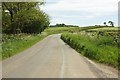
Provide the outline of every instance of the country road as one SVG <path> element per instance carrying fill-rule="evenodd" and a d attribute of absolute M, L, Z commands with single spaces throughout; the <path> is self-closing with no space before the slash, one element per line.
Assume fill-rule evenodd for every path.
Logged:
<path fill-rule="evenodd" d="M 60 34 L 55 34 L 47 37 L 30 48 L 10 58 L 3 61 L 2 64 L 2 68 L 3 72 L 2 73 L 3 78 L 107 78 L 113 77 L 111 78 L 117 78 L 118 74 L 117 76 L 116 70 L 115 72 L 114 69 L 109 68 L 105 66 L 101 66 L 84 57 L 77 52 L 73 49 L 70 47 L 60 39 Z"/>

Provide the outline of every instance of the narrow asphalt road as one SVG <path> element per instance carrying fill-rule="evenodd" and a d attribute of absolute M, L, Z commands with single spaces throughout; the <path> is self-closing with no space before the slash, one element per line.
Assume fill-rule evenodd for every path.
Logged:
<path fill-rule="evenodd" d="M 60 34 L 54 34 L 56 35 L 51 35 L 46 38 L 43 40 L 39 42 L 30 48 L 8 59 L 3 61 L 2 64 L 2 70 L 3 70 L 2 74 L 3 78 L 105 78 L 109 76 L 110 77 L 117 77 L 117 75 L 108 70 L 104 68 L 104 69 L 101 68 L 96 64 L 88 59 L 84 57 L 78 53 L 73 49 L 64 43 L 60 38 Z"/>

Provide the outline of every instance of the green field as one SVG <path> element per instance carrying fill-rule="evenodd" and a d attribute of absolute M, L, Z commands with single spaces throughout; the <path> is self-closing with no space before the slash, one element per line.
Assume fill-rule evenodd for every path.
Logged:
<path fill-rule="evenodd" d="M 77 27 L 52 27 L 47 29 L 42 33 L 50 34 L 48 35 L 61 33 L 68 32 L 72 32 L 70 33 L 76 32 L 74 31 L 81 29 Z"/>

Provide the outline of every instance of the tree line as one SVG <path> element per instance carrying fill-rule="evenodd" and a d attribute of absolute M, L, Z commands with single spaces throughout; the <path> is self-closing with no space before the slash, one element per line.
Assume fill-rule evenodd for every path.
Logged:
<path fill-rule="evenodd" d="M 58 24 L 52 25 L 49 27 L 78 27 L 80 26 L 72 25 L 67 25 L 63 23 L 61 24 L 56 23 Z"/>
<path fill-rule="evenodd" d="M 45 4 L 44 2 L 3 2 L 2 5 L 2 29 L 3 33 L 9 33 L 7 34 L 12 33 L 12 34 L 23 33 L 41 33 L 44 29 L 48 27 L 50 23 L 49 16 L 44 12 L 40 9 L 38 7 Z"/>

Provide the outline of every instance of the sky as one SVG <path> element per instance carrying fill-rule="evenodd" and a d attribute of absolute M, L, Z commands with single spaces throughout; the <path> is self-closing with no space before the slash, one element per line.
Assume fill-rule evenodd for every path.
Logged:
<path fill-rule="evenodd" d="M 118 3 L 120 0 L 45 0 L 46 4 L 42 7 L 43 11 L 45 11 L 50 17 L 51 21 L 50 21 L 52 26 L 53 25 L 57 23 L 64 23 L 70 25 L 86 26 L 99 25 L 103 25 L 104 22 L 113 21 L 117 27 L 118 25 Z"/>

